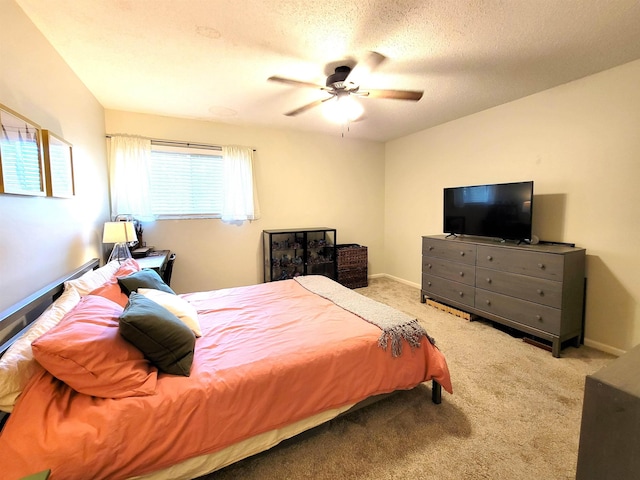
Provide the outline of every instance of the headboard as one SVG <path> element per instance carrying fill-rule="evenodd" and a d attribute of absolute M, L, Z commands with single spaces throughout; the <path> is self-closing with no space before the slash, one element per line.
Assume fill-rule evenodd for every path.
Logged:
<path fill-rule="evenodd" d="M 77 278 L 89 271 L 98 268 L 99 264 L 99 259 L 95 258 L 80 267 L 64 276 L 50 283 L 28 297 L 5 310 L 0 313 L 0 357 L 4 354 L 9 347 L 26 331 L 31 323 L 56 299 L 61 295 L 64 289 L 64 282 L 70 280 Z"/>

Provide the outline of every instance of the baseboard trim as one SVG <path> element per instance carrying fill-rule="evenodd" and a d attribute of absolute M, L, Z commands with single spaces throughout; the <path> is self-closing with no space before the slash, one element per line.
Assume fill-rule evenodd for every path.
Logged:
<path fill-rule="evenodd" d="M 387 278 L 412 287 L 420 289 L 422 285 L 412 282 L 408 281 L 402 278 L 396 277 L 392 275 L 386 274 L 378 274 L 370 276 L 370 278 Z"/>
<path fill-rule="evenodd" d="M 585 338 L 584 341 L 584 345 L 597 350 L 614 355 L 619 357 L 626 353 L 626 351 L 592 340 Z"/>

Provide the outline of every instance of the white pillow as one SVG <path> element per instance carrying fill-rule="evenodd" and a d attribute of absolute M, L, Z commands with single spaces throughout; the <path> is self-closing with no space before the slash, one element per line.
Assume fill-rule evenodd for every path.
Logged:
<path fill-rule="evenodd" d="M 80 295 L 76 289 L 68 289 L 54 302 L 32 323 L 30 327 L 5 353 L 0 359 L 0 411 L 11 412 L 16 401 L 31 377 L 40 366 L 33 357 L 31 343 L 59 323 L 62 318 L 80 302 Z"/>
<path fill-rule="evenodd" d="M 202 333 L 198 318 L 196 309 L 188 302 L 182 298 L 174 294 L 154 289 L 142 288 L 138 288 L 137 292 L 165 308 L 175 315 L 189 327 L 196 337 L 201 337 Z"/>
<path fill-rule="evenodd" d="M 64 282 L 65 290 L 73 288 L 79 292 L 80 296 L 85 296 L 111 279 L 115 274 L 121 265 L 119 261 L 114 260 L 99 268 L 87 272 L 80 277 L 76 279 Z"/>

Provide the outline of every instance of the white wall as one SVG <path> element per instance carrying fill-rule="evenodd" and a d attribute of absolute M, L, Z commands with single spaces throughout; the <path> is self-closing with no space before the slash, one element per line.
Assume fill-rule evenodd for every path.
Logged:
<path fill-rule="evenodd" d="M 104 113 L 101 106 L 16 4 L 13 0 L 0 0 L 0 103 L 26 117 L 43 128 L 61 136 L 73 145 L 74 166 L 76 182 L 76 198 L 68 199 L 6 195 L 0 195 L 0 311 L 29 294 L 92 258 L 100 256 L 102 224 L 108 217 L 107 177 L 104 132 Z"/>
<path fill-rule="evenodd" d="M 144 224 L 144 241 L 158 248 L 170 249 L 177 254 L 171 285 L 178 292 L 195 291 L 258 283 L 263 280 L 261 234 L 264 229 L 318 227 L 337 228 L 337 243 L 357 243 L 368 246 L 370 275 L 384 272 L 383 234 L 384 196 L 384 144 L 341 137 L 338 131 L 335 136 L 305 133 L 259 127 L 242 127 L 188 119 L 182 119 L 106 110 L 106 131 L 111 134 L 122 133 L 139 135 L 154 138 L 226 145 L 238 144 L 255 148 L 257 185 L 262 216 L 259 220 L 239 226 L 226 224 L 217 219 L 161 221 Z"/>
<path fill-rule="evenodd" d="M 421 236 L 442 233 L 442 191 L 444 187 L 527 180 L 534 180 L 534 234 L 545 240 L 572 242 L 587 249 L 587 272 L 586 343 L 616 353 L 628 350 L 640 342 L 640 255 L 637 250 L 640 233 L 640 60 L 464 118 L 390 142 L 386 146 L 386 172 L 385 235 L 386 273 L 420 285 Z"/>

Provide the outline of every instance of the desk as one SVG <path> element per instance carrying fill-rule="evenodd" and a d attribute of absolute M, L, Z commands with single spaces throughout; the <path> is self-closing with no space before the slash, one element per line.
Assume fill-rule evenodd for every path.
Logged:
<path fill-rule="evenodd" d="M 155 270 L 163 279 L 168 259 L 170 255 L 170 250 L 153 250 L 145 257 L 138 258 L 134 259 L 139 263 L 141 269 L 146 268 Z"/>

